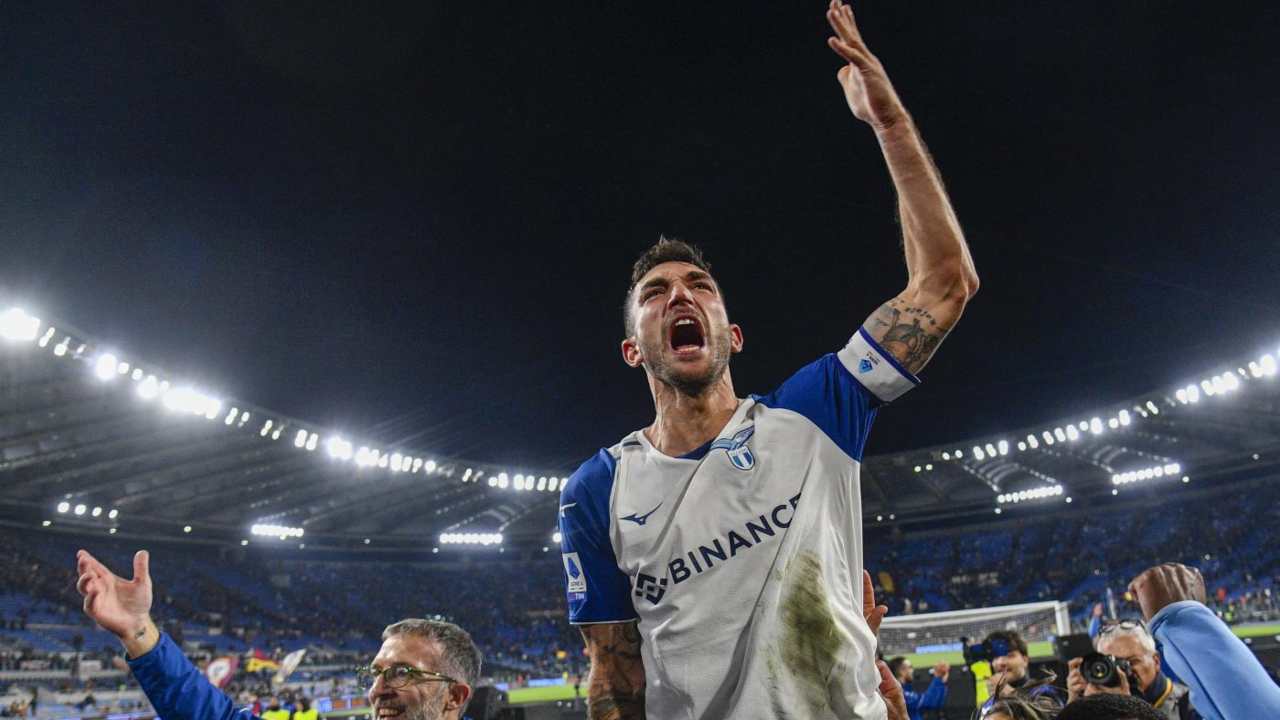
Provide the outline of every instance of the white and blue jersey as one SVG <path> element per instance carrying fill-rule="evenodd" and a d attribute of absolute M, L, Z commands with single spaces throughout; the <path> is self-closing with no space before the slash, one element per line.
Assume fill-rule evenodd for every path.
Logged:
<path fill-rule="evenodd" d="M 826 355 L 800 370 L 769 395 L 746 398 L 714 441 L 683 457 L 661 454 L 639 430 L 581 465 L 562 491 L 560 521 L 570 620 L 576 624 L 640 621 L 648 717 L 662 720 L 884 718 L 887 710 L 878 694 L 879 675 L 874 666 L 875 639 L 861 614 L 862 540 L 859 463 L 876 408 L 906 392 L 919 382 L 862 330 L 840 352 Z"/>

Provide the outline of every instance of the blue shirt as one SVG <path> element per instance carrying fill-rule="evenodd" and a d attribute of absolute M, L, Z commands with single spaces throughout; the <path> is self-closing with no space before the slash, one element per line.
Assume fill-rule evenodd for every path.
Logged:
<path fill-rule="evenodd" d="M 1280 690 L 1248 647 L 1202 603 L 1188 600 L 1172 603 L 1152 617 L 1151 630 L 1158 643 L 1165 671 L 1190 689 L 1191 703 L 1199 714 L 1208 720 L 1228 720 L 1262 718 L 1280 718 Z"/>
<path fill-rule="evenodd" d="M 916 693 L 909 683 L 902 683 L 905 701 L 911 720 L 923 720 L 922 710 L 941 708 L 945 702 L 947 690 L 946 684 L 939 677 L 933 677 L 929 685 L 924 693 Z"/>
<path fill-rule="evenodd" d="M 161 720 L 254 720 L 258 718 L 246 708 L 237 709 L 229 697 L 213 686 L 185 656 L 167 634 L 162 633 L 156 647 L 136 658 L 127 661 L 130 669 Z"/>

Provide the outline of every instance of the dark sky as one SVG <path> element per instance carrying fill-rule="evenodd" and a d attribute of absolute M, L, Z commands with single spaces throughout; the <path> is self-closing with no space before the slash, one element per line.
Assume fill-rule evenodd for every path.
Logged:
<path fill-rule="evenodd" d="M 505 463 L 568 467 L 651 418 L 643 377 L 620 362 L 620 307 L 631 260 L 663 231 L 704 245 L 748 341 L 733 368 L 738 393 L 765 392 L 816 355 L 838 348 L 868 313 L 905 283 L 891 186 L 870 131 L 850 116 L 834 77 L 840 61 L 825 47 L 824 3 L 417 3 L 402 10 L 383 3 L 259 3 L 6 3 L 0 6 L 0 286 L 35 310 L 76 325 L 136 358 L 158 362 L 223 394 L 384 441 Z M 868 452 L 883 452 L 1006 430 L 1167 385 L 1280 342 L 1280 52 L 1280 10 L 1273 4 L 1165 2 L 938 3 L 867 1 L 855 7 L 865 36 L 918 121 L 952 192 L 984 285 L 916 392 L 882 414 Z"/>

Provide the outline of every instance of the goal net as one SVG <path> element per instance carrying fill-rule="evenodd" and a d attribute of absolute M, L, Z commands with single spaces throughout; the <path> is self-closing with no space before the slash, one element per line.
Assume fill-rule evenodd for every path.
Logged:
<path fill-rule="evenodd" d="M 962 638 L 967 638 L 971 644 L 981 641 L 988 633 L 999 630 L 1016 630 L 1028 644 L 1051 641 L 1053 637 L 1069 634 L 1070 622 L 1067 603 L 1057 601 L 1047 601 L 994 607 L 887 617 L 882 621 L 879 634 L 880 647 L 885 656 L 955 651 L 962 650 Z M 1045 654 L 1044 650 L 1031 649 L 1032 655 Z"/>

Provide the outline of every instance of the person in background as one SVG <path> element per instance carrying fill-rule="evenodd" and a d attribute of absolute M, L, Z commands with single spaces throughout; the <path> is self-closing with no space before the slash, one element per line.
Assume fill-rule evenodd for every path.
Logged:
<path fill-rule="evenodd" d="M 1159 647 L 1164 663 L 1175 678 L 1189 686 L 1191 703 L 1197 712 L 1208 720 L 1280 718 L 1280 691 L 1256 657 L 1205 604 L 1204 579 L 1197 569 L 1178 563 L 1166 563 L 1148 569 L 1134 578 L 1128 589 L 1137 601 Z"/>
<path fill-rule="evenodd" d="M 907 658 L 900 656 L 890 659 L 887 664 L 891 672 L 902 686 L 905 704 L 911 720 L 922 720 L 924 710 L 939 709 L 945 704 L 949 671 L 949 665 L 942 661 L 934 666 L 930 683 L 923 694 L 915 692 L 912 687 L 913 666 Z"/>
<path fill-rule="evenodd" d="M 1156 709 L 1165 720 L 1194 720 L 1200 717 L 1191 707 L 1188 689 L 1183 685 L 1174 682 L 1162 672 L 1160 658 L 1154 639 L 1141 621 L 1126 620 L 1101 622 L 1093 643 L 1098 652 L 1128 662 L 1140 686 L 1131 691 Z M 1069 672 L 1067 682 L 1069 702 L 1083 696 L 1106 693 L 1115 694 L 1131 694 L 1128 678 L 1122 676 L 1120 686 L 1113 687 L 1088 684 L 1080 671 L 1083 658 L 1073 658 L 1068 662 Z"/>
<path fill-rule="evenodd" d="M 128 658 L 129 667 L 158 714 L 163 720 L 256 720 L 245 709 L 237 709 L 230 698 L 212 685 L 189 661 L 169 636 L 162 634 L 150 616 L 153 598 L 148 552 L 142 550 L 134 556 L 132 581 L 115 575 L 85 550 L 77 552 L 77 590 L 84 598 L 84 613 L 120 640 Z M 470 636 L 464 629 L 447 622 L 408 618 L 388 626 L 382 633 L 382 646 L 370 665 L 360 670 L 358 679 L 376 718 L 384 720 L 403 717 L 407 720 L 460 720 L 480 676 L 481 656 Z"/>
<path fill-rule="evenodd" d="M 310 698 L 304 696 L 300 698 L 298 708 L 293 714 L 292 720 L 317 720 L 318 716 L 317 710 L 312 708 Z"/>
<path fill-rule="evenodd" d="M 993 656 L 991 663 L 993 674 L 987 681 L 991 694 L 981 709 L 985 713 L 1001 698 L 1021 693 L 1026 699 L 1045 697 L 1045 703 L 1052 702 L 1060 707 L 1061 701 L 1056 689 L 1049 683 L 1031 681 L 1028 675 L 1030 664 L 1029 650 L 1025 641 L 1017 631 L 992 631 L 983 642 L 992 650 Z"/>

